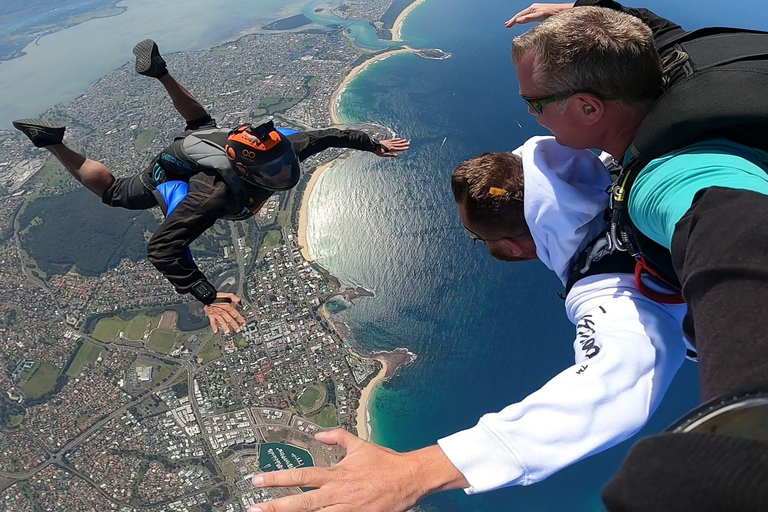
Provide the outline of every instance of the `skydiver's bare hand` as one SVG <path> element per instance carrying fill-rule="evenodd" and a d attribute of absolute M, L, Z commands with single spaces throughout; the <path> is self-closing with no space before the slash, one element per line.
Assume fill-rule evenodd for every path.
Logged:
<path fill-rule="evenodd" d="M 399 152 L 407 151 L 410 147 L 410 141 L 402 138 L 394 138 L 380 141 L 380 147 L 375 152 L 375 154 L 381 157 L 397 157 Z"/>
<path fill-rule="evenodd" d="M 317 489 L 298 495 L 288 496 L 266 503 L 251 506 L 247 512 L 301 512 L 320 509 L 330 512 L 401 512 L 409 509 L 421 498 L 431 492 L 469 486 L 463 476 L 450 462 L 439 447 L 435 446 L 408 453 L 398 453 L 363 440 L 344 430 L 336 430 L 318 433 L 315 438 L 326 444 L 341 446 L 347 450 L 347 456 L 338 464 L 328 468 L 304 468 L 266 473 L 253 477 L 253 484 L 258 487 L 313 487 Z"/>
<path fill-rule="evenodd" d="M 236 295 L 231 293 L 219 292 L 216 297 L 217 302 L 204 306 L 204 310 L 209 319 L 211 328 L 213 333 L 217 333 L 220 327 L 227 335 L 231 333 L 230 327 L 237 332 L 241 332 L 241 326 L 246 325 L 246 322 L 235 306 L 242 307 L 242 300 Z"/>
<path fill-rule="evenodd" d="M 525 9 L 519 12 L 505 23 L 506 28 L 510 28 L 516 25 L 543 21 L 552 16 L 560 13 L 574 7 L 574 2 L 570 3 L 534 3 Z"/>

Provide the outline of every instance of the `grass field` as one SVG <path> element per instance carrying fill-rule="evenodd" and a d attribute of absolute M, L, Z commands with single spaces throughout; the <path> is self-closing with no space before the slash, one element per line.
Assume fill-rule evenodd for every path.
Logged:
<path fill-rule="evenodd" d="M 262 98 L 258 105 L 258 108 L 266 110 L 270 114 L 278 113 L 286 110 L 300 102 L 302 98 L 268 98 Z"/>
<path fill-rule="evenodd" d="M 154 387 L 159 385 L 163 383 L 163 380 L 172 375 L 177 369 L 176 365 L 164 362 L 159 365 L 159 368 L 155 367 L 155 370 L 153 375 L 152 386 Z"/>
<path fill-rule="evenodd" d="M 89 422 L 90 418 L 89 416 L 85 415 L 79 415 L 76 420 L 76 427 L 79 428 L 81 427 L 88 422 Z"/>
<path fill-rule="evenodd" d="M 45 187 L 59 187 L 67 183 L 71 178 L 69 174 L 63 166 L 52 156 L 45 162 L 45 163 L 41 169 L 35 174 L 31 181 L 31 183 L 43 185 Z"/>
<path fill-rule="evenodd" d="M 60 374 L 60 369 L 50 363 L 44 362 L 38 362 L 29 370 L 25 374 L 20 385 L 20 387 L 28 399 L 37 398 L 47 393 L 53 389 Z"/>
<path fill-rule="evenodd" d="M 298 400 L 298 405 L 302 407 L 305 410 L 310 410 L 315 407 L 316 403 L 323 393 L 315 386 L 309 386 L 304 392 Z"/>
<path fill-rule="evenodd" d="M 328 428 L 337 426 L 337 419 L 336 410 L 334 405 L 328 405 L 316 416 L 313 419 L 317 424 L 323 427 Z"/>
<path fill-rule="evenodd" d="M 126 339 L 134 341 L 142 341 L 146 333 L 157 326 L 159 322 L 159 317 L 155 316 L 151 317 L 144 315 L 139 315 L 128 321 L 124 321 L 118 317 L 109 317 L 100 320 L 95 327 L 91 335 L 96 339 L 103 342 L 111 342 L 119 339 L 119 333 L 123 332 Z"/>
<path fill-rule="evenodd" d="M 138 135 L 134 145 L 137 151 L 143 150 L 149 147 L 154 139 L 158 133 L 158 129 L 151 128 L 142 132 Z"/>
<path fill-rule="evenodd" d="M 108 343 L 117 340 L 120 332 L 124 330 L 124 322 L 118 318 L 114 317 L 107 318 L 104 318 L 98 321 L 91 335 L 97 340 Z"/>
<path fill-rule="evenodd" d="M 81 374 L 82 370 L 86 363 L 93 363 L 98 357 L 101 350 L 100 347 L 89 342 L 85 341 L 80 348 L 68 370 L 67 371 L 67 375 L 72 378 L 76 378 Z"/>
<path fill-rule="evenodd" d="M 221 345 L 221 341 L 218 335 L 212 337 L 200 351 L 198 354 L 201 359 L 203 364 L 222 357 Z"/>
<path fill-rule="evenodd" d="M 146 349 L 163 354 L 169 354 L 173 349 L 176 339 L 176 333 L 158 329 L 155 329 L 150 336 L 146 343 Z"/>
<path fill-rule="evenodd" d="M 142 341 L 146 333 L 147 333 L 158 325 L 159 321 L 159 316 L 150 317 L 143 315 L 139 315 L 127 322 L 125 329 L 125 337 L 130 340 L 137 341 Z"/>
<path fill-rule="evenodd" d="M 266 235 L 259 249 L 258 258 L 260 261 L 263 257 L 263 255 L 271 249 L 279 245 L 282 238 L 281 230 L 270 230 Z"/>

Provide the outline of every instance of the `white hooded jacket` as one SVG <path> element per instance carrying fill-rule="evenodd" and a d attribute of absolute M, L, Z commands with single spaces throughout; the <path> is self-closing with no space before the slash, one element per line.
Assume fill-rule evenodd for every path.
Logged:
<path fill-rule="evenodd" d="M 647 421 L 658 405 L 685 357 L 686 349 L 681 326 L 686 306 L 658 304 L 638 292 L 632 274 L 603 274 L 585 278 L 575 284 L 566 297 L 566 316 L 577 326 L 574 343 L 575 364 L 564 370 L 531 395 L 499 412 L 484 415 L 475 427 L 438 440 L 441 449 L 469 482 L 468 495 L 512 485 L 528 485 L 542 480 L 566 466 L 611 447 L 635 434 Z M 535 243 L 539 259 L 566 283 L 570 267 L 585 246 L 607 227 L 602 215 L 608 203 L 607 188 L 612 179 L 599 157 L 588 151 L 577 151 L 559 145 L 553 137 L 534 137 L 515 151 L 523 158 L 525 178 L 524 212 Z"/>

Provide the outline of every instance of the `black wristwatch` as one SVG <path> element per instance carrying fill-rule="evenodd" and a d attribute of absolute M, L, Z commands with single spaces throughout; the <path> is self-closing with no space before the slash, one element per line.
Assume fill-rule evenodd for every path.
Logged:
<path fill-rule="evenodd" d="M 217 292 L 213 285 L 207 279 L 201 279 L 192 285 L 190 292 L 195 298 L 204 304 L 208 305 L 214 302 L 216 298 Z"/>

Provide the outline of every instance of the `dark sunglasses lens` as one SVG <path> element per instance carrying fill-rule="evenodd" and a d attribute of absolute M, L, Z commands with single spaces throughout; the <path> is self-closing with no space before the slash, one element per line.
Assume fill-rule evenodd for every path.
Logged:
<path fill-rule="evenodd" d="M 543 106 L 539 100 L 526 100 L 526 102 L 532 110 L 534 110 L 539 116 L 542 112 L 542 108 Z"/>

